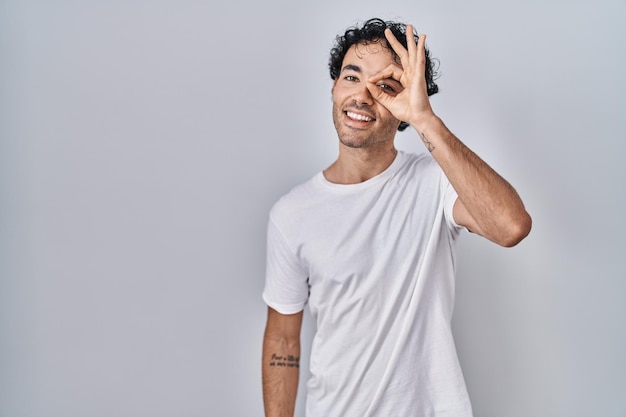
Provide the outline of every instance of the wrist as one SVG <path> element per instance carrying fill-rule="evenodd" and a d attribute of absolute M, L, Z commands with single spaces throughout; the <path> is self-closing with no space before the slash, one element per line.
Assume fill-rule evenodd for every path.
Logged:
<path fill-rule="evenodd" d="M 424 133 L 428 133 L 440 129 L 444 126 L 442 120 L 437 116 L 431 112 L 416 118 L 410 124 L 417 132 L 420 136 Z"/>
<path fill-rule="evenodd" d="M 433 153 L 434 149 L 439 149 L 439 154 L 450 145 L 449 139 L 453 136 L 449 130 L 440 118 L 433 114 L 431 117 L 425 118 L 418 124 L 412 125 L 429 152 Z"/>

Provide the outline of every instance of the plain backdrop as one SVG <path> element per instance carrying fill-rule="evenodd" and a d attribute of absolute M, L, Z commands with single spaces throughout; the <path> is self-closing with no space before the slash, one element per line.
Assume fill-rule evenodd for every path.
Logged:
<path fill-rule="evenodd" d="M 531 236 L 510 250 L 465 233 L 460 242 L 454 331 L 476 417 L 626 417 L 626 222 L 624 217 L 626 82 L 626 0 L 610 0 L 340 1 L 80 1 L 0 0 L 0 417 L 249 417 L 262 415 L 260 351 L 266 308 L 261 298 L 265 266 L 265 231 L 268 212 L 276 198 L 330 164 L 337 154 L 337 141 L 332 122 L 327 56 L 336 34 L 353 24 L 375 16 L 414 23 L 440 64 L 439 92 L 431 103 L 450 129 L 517 188 L 534 220 Z M 399 133 L 396 147 L 413 152 L 425 151 L 414 131 Z M 304 323 L 301 389 L 307 374 L 308 344 L 314 326 L 307 314 Z"/>

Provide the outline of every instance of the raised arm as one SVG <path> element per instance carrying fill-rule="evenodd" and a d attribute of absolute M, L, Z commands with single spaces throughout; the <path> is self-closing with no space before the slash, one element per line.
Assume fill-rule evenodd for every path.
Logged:
<path fill-rule="evenodd" d="M 459 196 L 454 208 L 454 218 L 457 223 L 503 246 L 514 246 L 527 236 L 531 228 L 531 219 L 517 193 L 511 185 L 457 138 L 433 112 L 427 93 L 425 75 L 425 35 L 420 36 L 417 44 L 411 40 L 412 26 L 407 25 L 407 48 L 403 47 L 388 29 L 386 33 L 387 39 L 394 50 L 399 56 L 402 66 L 391 65 L 369 80 L 368 87 L 373 97 L 382 104 L 398 119 L 409 123 L 417 132 L 427 148 L 442 169 Z M 400 81 L 405 90 L 395 96 L 389 95 L 375 84 L 386 78 L 392 78 Z"/>
<path fill-rule="evenodd" d="M 453 215 L 456 222 L 500 245 L 511 248 L 529 234 L 531 226 L 531 219 L 515 189 L 504 179 L 449 131 L 439 118 L 434 117 L 431 121 L 420 126 L 414 126 L 434 158 L 442 168 L 445 174 L 459 195 L 454 207 Z"/>
<path fill-rule="evenodd" d="M 300 343 L 300 337 L 303 312 L 290 315 L 284 315 L 269 307 L 263 343 L 262 366 L 263 398 L 266 417 L 293 417 L 294 413 L 299 377 Z"/>

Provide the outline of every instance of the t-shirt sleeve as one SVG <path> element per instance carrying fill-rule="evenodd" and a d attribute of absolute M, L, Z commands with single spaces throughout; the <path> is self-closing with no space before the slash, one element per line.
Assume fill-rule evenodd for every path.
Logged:
<path fill-rule="evenodd" d="M 454 219 L 453 210 L 455 202 L 458 198 L 458 194 L 450 183 L 445 176 L 443 176 L 444 208 L 444 215 L 447 224 L 450 230 L 454 230 L 458 232 L 462 230 L 467 230 L 466 228 L 456 223 Z"/>
<path fill-rule="evenodd" d="M 289 246 L 287 241 L 270 217 L 267 232 L 267 252 L 265 285 L 262 297 L 268 306 L 283 314 L 294 314 L 300 312 L 305 306 L 309 296 L 308 273 L 296 255 L 294 249 Z"/>

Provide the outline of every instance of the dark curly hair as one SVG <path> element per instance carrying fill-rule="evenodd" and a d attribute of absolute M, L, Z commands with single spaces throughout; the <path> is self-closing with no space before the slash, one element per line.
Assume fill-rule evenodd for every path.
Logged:
<path fill-rule="evenodd" d="M 338 35 L 335 40 L 335 44 L 330 52 L 329 67 L 331 79 L 336 80 L 339 76 L 343 60 L 349 48 L 353 45 L 362 43 L 366 44 L 379 42 L 390 51 L 395 61 L 400 64 L 399 58 L 387 40 L 384 34 L 385 29 L 389 28 L 400 43 L 406 48 L 407 46 L 406 29 L 406 24 L 392 21 L 387 21 L 377 18 L 368 19 L 360 28 L 358 25 L 348 28 L 343 35 Z M 438 86 L 434 81 L 438 76 L 434 58 L 431 58 L 429 50 L 426 47 L 425 52 L 426 59 L 425 74 L 428 97 L 438 92 Z M 398 128 L 399 132 L 405 130 L 409 125 L 405 122 L 401 122 Z M 419 38 L 418 34 L 414 31 L 413 36 L 416 43 Z"/>

